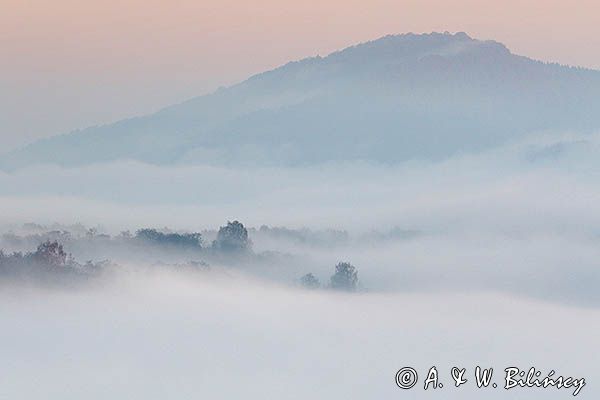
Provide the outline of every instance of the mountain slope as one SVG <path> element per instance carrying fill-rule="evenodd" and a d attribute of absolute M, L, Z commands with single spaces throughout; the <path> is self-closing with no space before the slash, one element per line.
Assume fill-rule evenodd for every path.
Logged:
<path fill-rule="evenodd" d="M 36 142 L 1 159 L 3 168 L 14 168 L 41 163 L 53 163 L 70 166 L 124 159 L 133 159 L 157 164 L 198 163 L 233 165 L 304 165 L 330 161 L 363 159 L 386 163 L 395 163 L 410 159 L 438 159 L 462 152 L 471 152 L 492 147 L 530 132 L 550 130 L 571 130 L 586 131 L 600 128 L 600 72 L 543 63 L 513 54 L 498 42 L 475 40 L 463 33 L 454 34 L 389 36 L 342 50 L 323 58 L 317 57 L 287 64 L 272 71 L 257 75 L 240 84 L 166 108 L 152 115 L 122 121 Z"/>

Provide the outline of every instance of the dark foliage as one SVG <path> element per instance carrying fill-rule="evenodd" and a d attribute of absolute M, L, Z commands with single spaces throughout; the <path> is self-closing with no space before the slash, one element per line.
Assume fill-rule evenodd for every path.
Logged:
<path fill-rule="evenodd" d="M 220 228 L 217 235 L 217 239 L 213 242 L 212 247 L 215 249 L 230 252 L 241 252 L 251 250 L 251 242 L 249 239 L 247 230 L 241 222 L 237 221 L 228 222 L 226 226 Z"/>
<path fill-rule="evenodd" d="M 185 233 L 181 234 L 177 233 L 165 233 L 158 231 L 155 229 L 141 229 L 136 232 L 136 238 L 148 242 L 157 244 L 174 246 L 196 248 L 202 248 L 202 237 L 200 233 Z"/>
<path fill-rule="evenodd" d="M 47 241 L 40 244 L 34 252 L 23 253 L 17 252 L 10 254 L 6 254 L 0 250 L 0 273 L 3 277 L 24 278 L 31 280 L 41 279 L 46 280 L 69 276 L 73 277 L 78 276 L 88 276 L 99 271 L 104 267 L 110 264 L 107 261 L 99 263 L 93 263 L 89 261 L 82 265 L 78 263 L 68 254 L 64 250 L 63 246 L 55 241 Z"/>
<path fill-rule="evenodd" d="M 64 250 L 62 245 L 57 242 L 52 242 L 48 241 L 39 245 L 36 252 L 32 253 L 34 260 L 43 265 L 46 265 L 52 267 L 66 267 L 68 263 L 72 263 L 72 260 L 67 259 L 67 254 Z"/>
<path fill-rule="evenodd" d="M 335 273 L 332 275 L 330 284 L 332 289 L 350 291 L 356 291 L 358 287 L 358 273 L 355 267 L 351 263 L 343 262 L 336 265 L 335 269 Z"/>

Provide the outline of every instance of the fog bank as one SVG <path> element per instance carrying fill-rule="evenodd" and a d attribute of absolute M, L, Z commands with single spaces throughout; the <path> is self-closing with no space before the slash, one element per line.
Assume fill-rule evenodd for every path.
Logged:
<path fill-rule="evenodd" d="M 7 344 L 0 367 L 0 397 L 25 399 L 44 398 L 78 399 L 133 398 L 161 399 L 167 397 L 191 400 L 199 395 L 222 399 L 275 397 L 287 399 L 323 398 L 336 399 L 405 396 L 424 399 L 436 395 L 451 399 L 502 398 L 569 398 L 572 391 L 551 389 L 472 389 L 472 369 L 477 365 L 496 368 L 500 385 L 503 369 L 509 366 L 536 367 L 547 373 L 552 369 L 567 376 L 585 377 L 588 383 L 579 396 L 593 397 L 597 390 L 596 340 L 600 331 L 598 311 L 563 307 L 494 294 L 481 295 L 337 294 L 296 290 L 245 279 L 182 279 L 181 275 L 158 274 L 134 281 L 123 277 L 116 284 L 82 292 L 3 290 L 0 296 L 0 311 L 4 318 L 0 339 Z M 403 366 L 412 366 L 418 369 L 421 383 L 406 393 L 394 384 L 394 373 Z M 440 381 L 447 385 L 437 393 L 424 392 L 421 386 L 426 370 L 435 364 L 440 371 Z M 448 371 L 454 365 L 468 368 L 470 384 L 455 390 Z"/>

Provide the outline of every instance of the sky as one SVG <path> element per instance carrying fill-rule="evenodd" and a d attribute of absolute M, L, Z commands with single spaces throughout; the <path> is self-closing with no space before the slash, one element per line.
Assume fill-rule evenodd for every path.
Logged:
<path fill-rule="evenodd" d="M 600 4 L 595 0 L 563 1 L 506 0 L 502 1 L 446 0 L 375 0 L 371 1 L 345 0 L 316 1 L 262 0 L 247 2 L 232 0 L 178 0 L 168 1 L 146 0 L 90 0 L 85 2 L 69 0 L 42 1 L 0 0 L 0 153 L 25 144 L 39 138 L 146 113 L 242 80 L 251 75 L 296 59 L 317 55 L 325 55 L 334 50 L 389 34 L 412 32 L 419 33 L 435 31 L 466 32 L 475 38 L 499 40 L 514 52 L 543 60 L 600 69 L 600 27 L 597 23 Z"/>

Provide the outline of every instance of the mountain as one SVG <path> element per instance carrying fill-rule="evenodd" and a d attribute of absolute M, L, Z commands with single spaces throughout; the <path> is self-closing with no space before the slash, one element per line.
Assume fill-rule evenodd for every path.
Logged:
<path fill-rule="evenodd" d="M 546 63 L 513 54 L 499 42 L 475 40 L 464 33 L 450 34 L 433 33 L 421 35 L 409 34 L 388 36 L 341 50 L 324 57 L 307 58 L 252 77 L 237 85 L 169 107 L 151 115 L 121 121 L 39 141 L 1 157 L 0 166 L 9 169 L 42 163 L 51 163 L 70 166 L 127 159 L 159 164 L 196 163 L 223 165 L 308 165 L 331 161 L 368 160 L 384 163 L 395 163 L 412 159 L 442 159 L 457 153 L 474 152 L 493 147 L 532 132 L 573 130 L 585 132 L 600 129 L 600 72 Z"/>

